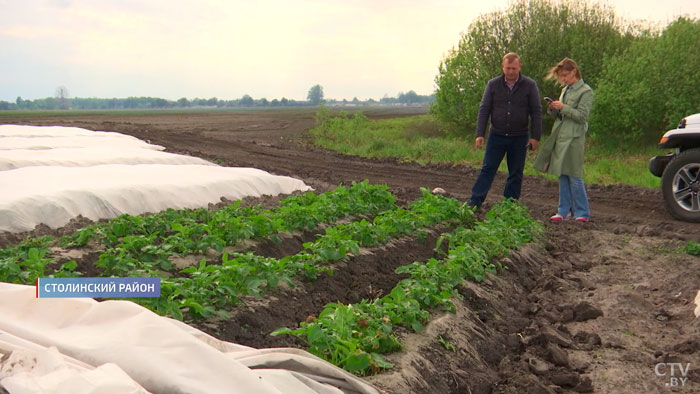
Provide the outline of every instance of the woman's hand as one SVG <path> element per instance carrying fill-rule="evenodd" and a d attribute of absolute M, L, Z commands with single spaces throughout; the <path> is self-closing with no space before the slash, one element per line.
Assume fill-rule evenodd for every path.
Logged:
<path fill-rule="evenodd" d="M 564 106 L 564 105 L 561 101 L 557 100 L 554 101 L 553 101 L 549 104 L 549 108 L 552 110 L 561 110 Z"/>

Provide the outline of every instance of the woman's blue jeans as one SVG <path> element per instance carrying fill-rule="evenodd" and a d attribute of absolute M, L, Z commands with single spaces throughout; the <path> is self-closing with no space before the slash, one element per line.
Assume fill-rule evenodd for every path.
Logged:
<path fill-rule="evenodd" d="M 590 211 L 588 199 L 584 183 L 582 178 L 561 175 L 559 178 L 559 199 L 558 214 L 566 218 L 570 213 L 576 218 L 583 217 L 588 219 L 590 215 Z"/>

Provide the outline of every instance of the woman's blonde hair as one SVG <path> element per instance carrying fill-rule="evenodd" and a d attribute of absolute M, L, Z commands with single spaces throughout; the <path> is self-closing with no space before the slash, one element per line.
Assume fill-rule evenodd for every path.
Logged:
<path fill-rule="evenodd" d="M 562 85 L 564 84 L 560 81 L 559 74 L 562 71 L 574 71 L 577 78 L 581 80 L 581 75 L 579 67 L 575 61 L 567 57 L 566 57 L 549 70 L 549 71 L 545 78 L 545 79 L 550 80 L 556 80 Z"/>

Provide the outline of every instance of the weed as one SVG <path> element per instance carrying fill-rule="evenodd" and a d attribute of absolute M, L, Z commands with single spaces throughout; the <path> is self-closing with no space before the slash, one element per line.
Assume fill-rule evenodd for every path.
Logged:
<path fill-rule="evenodd" d="M 447 350 L 454 352 L 456 352 L 457 349 L 456 348 L 450 341 L 446 340 L 441 336 L 438 338 L 438 342 L 443 345 L 443 347 Z"/>
<path fill-rule="evenodd" d="M 693 241 L 689 241 L 684 248 L 684 251 L 689 254 L 697 256 L 700 256 L 700 243 L 698 242 Z"/>

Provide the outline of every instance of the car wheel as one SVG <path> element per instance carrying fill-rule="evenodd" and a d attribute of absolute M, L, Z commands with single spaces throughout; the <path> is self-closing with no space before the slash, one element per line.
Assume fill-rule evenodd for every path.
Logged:
<path fill-rule="evenodd" d="M 695 222 L 700 222 L 700 149 L 691 149 L 678 154 L 666 167 L 663 173 L 662 180 L 662 192 L 667 209 L 675 218 L 686 221 Z"/>

